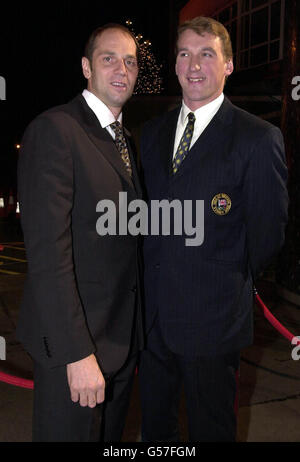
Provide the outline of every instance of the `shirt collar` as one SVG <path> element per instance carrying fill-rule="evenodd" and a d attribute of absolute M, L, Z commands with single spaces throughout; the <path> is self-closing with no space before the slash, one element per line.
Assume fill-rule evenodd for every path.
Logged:
<path fill-rule="evenodd" d="M 221 105 L 224 99 L 224 93 L 221 93 L 218 97 L 209 103 L 199 108 L 195 111 L 191 111 L 186 104 L 182 100 L 182 105 L 180 117 L 182 126 L 185 126 L 187 122 L 187 117 L 190 112 L 194 112 L 195 118 L 195 123 L 197 123 L 197 119 L 198 120 L 202 118 L 209 118 L 212 113 L 217 111 L 217 110 Z"/>
<path fill-rule="evenodd" d="M 106 128 L 111 124 L 116 121 L 115 117 L 110 110 L 99 98 L 89 91 L 85 89 L 82 94 L 86 101 L 88 105 L 95 114 L 99 121 L 102 128 Z M 117 119 L 122 125 L 122 113 L 120 113 Z"/>

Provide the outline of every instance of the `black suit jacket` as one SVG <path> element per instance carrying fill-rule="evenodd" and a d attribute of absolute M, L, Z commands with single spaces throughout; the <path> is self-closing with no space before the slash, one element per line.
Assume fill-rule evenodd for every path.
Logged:
<path fill-rule="evenodd" d="M 106 130 L 101 127 L 95 115 L 81 95 L 67 104 L 50 110 L 37 117 L 29 126 L 24 136 L 18 169 L 21 218 L 28 261 L 28 272 L 17 330 L 18 337 L 35 360 L 43 365 L 52 367 L 73 362 L 95 353 L 104 373 L 115 372 L 124 362 L 128 354 L 135 314 L 141 339 L 138 255 L 138 238 L 129 235 L 121 236 L 98 236 L 95 224 L 99 216 L 95 209 L 99 200 L 106 199 L 114 201 L 118 213 L 118 192 L 127 192 L 128 201 L 142 197 L 130 137 L 126 134 L 134 174 L 131 180 L 113 140 Z"/>
<path fill-rule="evenodd" d="M 234 106 L 226 97 L 218 112 L 193 146 L 174 176 L 171 172 L 171 163 L 179 108 L 147 123 L 144 129 L 141 144 L 141 158 L 148 200 L 181 200 L 204 201 L 204 240 L 201 246 L 185 246 L 186 235 L 146 236 L 144 245 L 146 326 L 148 332 L 157 314 L 165 340 L 174 353 L 188 355 L 203 355 L 220 354 L 240 349 L 252 342 L 253 280 L 282 246 L 287 218 L 288 199 L 286 186 L 287 172 L 282 135 L 278 128 Z M 213 209 L 213 199 L 221 193 L 226 194 L 232 205 L 228 213 L 218 214 Z"/>

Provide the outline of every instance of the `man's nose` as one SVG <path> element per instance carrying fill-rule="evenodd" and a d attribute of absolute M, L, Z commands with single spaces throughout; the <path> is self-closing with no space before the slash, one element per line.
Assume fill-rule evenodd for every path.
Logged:
<path fill-rule="evenodd" d="M 122 74 L 126 74 L 127 69 L 124 59 L 119 59 L 117 63 L 117 71 L 121 73 Z"/>
<path fill-rule="evenodd" d="M 201 65 L 200 58 L 198 57 L 192 57 L 190 63 L 190 67 L 191 71 L 199 71 L 201 69 Z"/>

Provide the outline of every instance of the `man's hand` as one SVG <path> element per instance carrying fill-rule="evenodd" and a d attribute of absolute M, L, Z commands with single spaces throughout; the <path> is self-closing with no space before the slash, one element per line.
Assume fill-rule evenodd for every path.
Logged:
<path fill-rule="evenodd" d="M 68 381 L 71 393 L 71 398 L 73 402 L 79 402 L 82 407 L 88 406 L 92 408 L 104 401 L 105 393 L 105 381 L 94 354 L 76 362 L 67 365 L 67 373 Z"/>

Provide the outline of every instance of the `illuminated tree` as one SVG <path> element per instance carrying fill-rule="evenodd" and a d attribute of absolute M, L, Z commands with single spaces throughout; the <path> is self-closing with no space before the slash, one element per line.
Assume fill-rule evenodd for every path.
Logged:
<path fill-rule="evenodd" d="M 139 45 L 139 73 L 137 81 L 134 92 L 134 94 L 159 94 L 163 90 L 162 83 L 161 71 L 162 65 L 157 64 L 156 58 L 151 50 L 151 42 L 148 40 L 144 40 L 141 34 L 136 35 L 132 27 L 132 23 L 129 19 L 125 22 L 127 26 L 135 36 L 137 41 Z"/>

